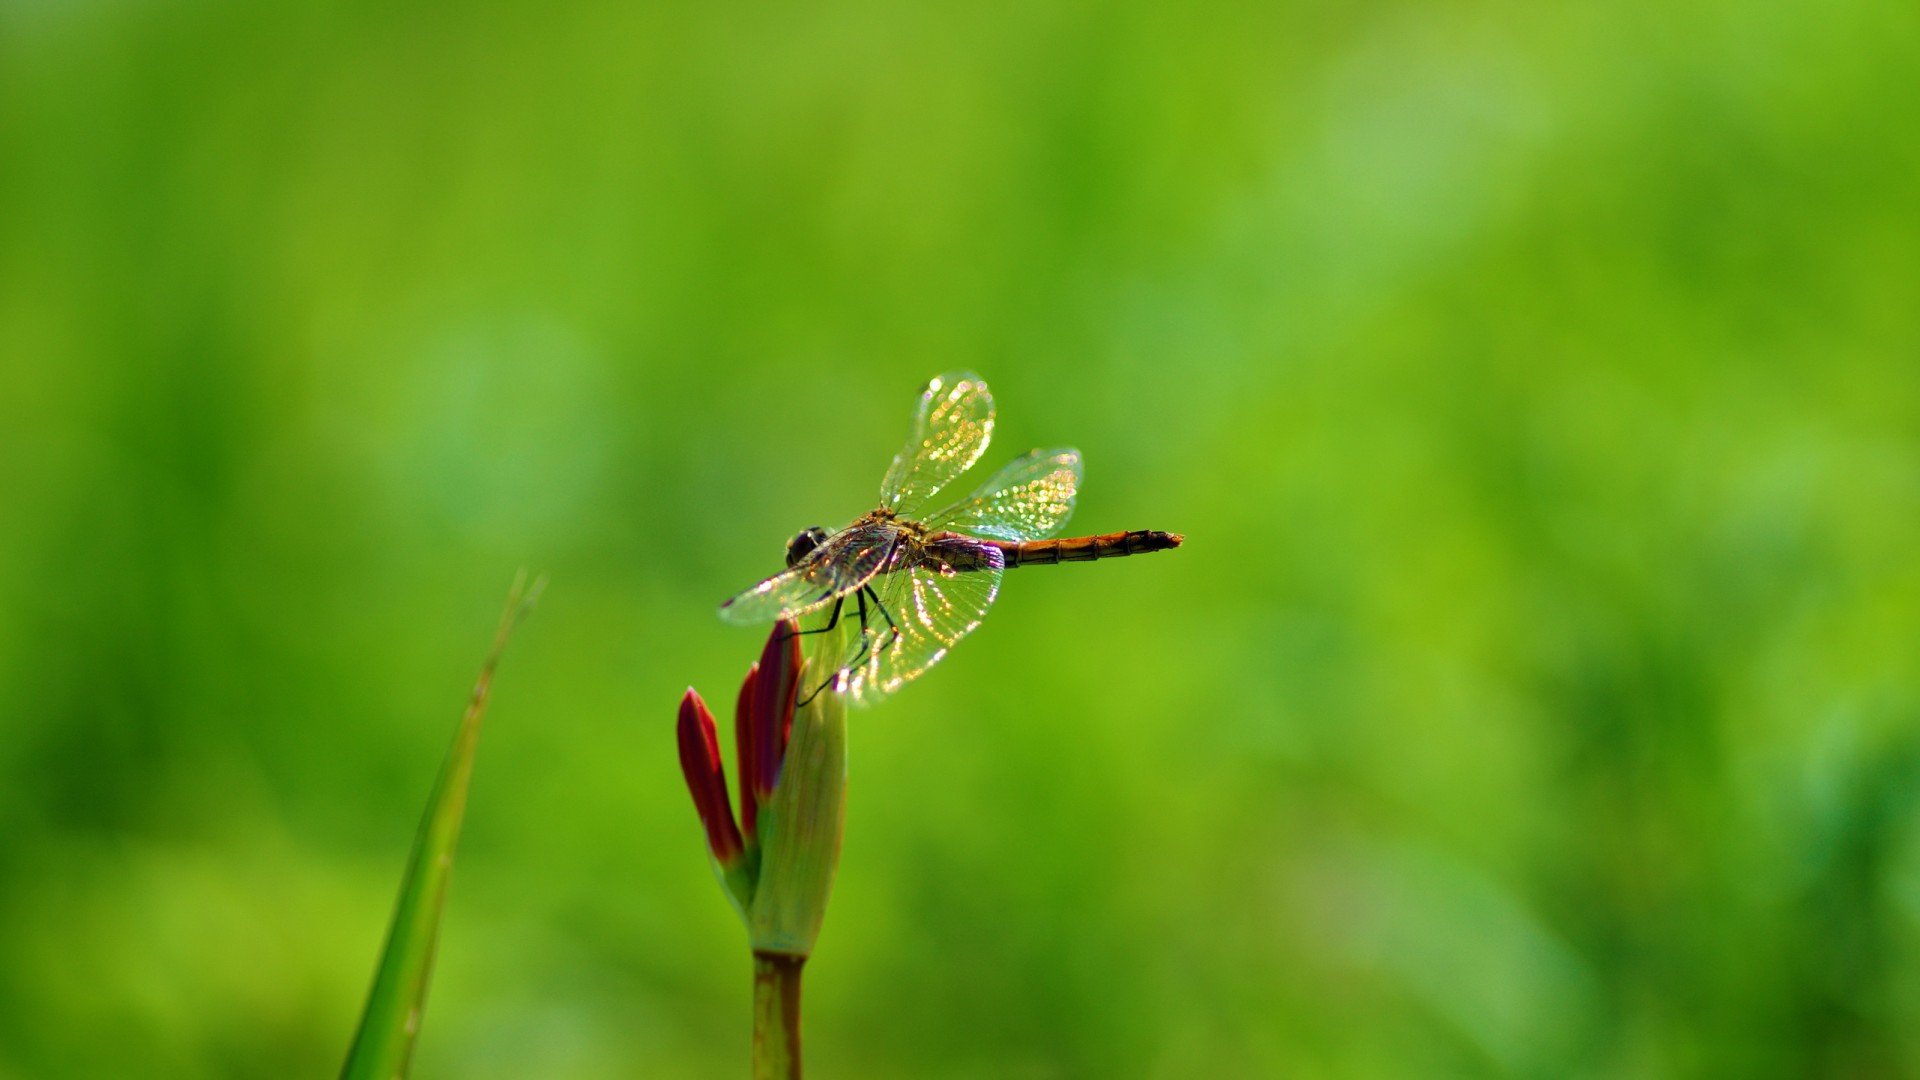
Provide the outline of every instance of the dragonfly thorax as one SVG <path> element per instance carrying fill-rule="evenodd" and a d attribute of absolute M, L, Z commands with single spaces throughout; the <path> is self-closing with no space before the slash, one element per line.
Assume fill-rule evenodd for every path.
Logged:
<path fill-rule="evenodd" d="M 794 567 L 802 561 L 818 547 L 828 539 L 829 533 L 821 526 L 811 526 L 796 534 L 788 543 L 786 549 L 786 563 L 789 568 Z"/>

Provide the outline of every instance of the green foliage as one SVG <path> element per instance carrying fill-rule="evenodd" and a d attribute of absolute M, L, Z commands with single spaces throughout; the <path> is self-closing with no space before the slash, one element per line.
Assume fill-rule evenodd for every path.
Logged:
<path fill-rule="evenodd" d="M 0 1077 L 318 1076 L 334 1067 L 360 1005 L 413 818 L 504 572 L 537 563 L 559 588 L 495 696 L 417 1077 L 721 1077 L 741 1072 L 750 1001 L 735 918 L 716 897 L 673 752 L 673 708 L 686 686 L 735 687 L 761 636 L 720 623 L 714 605 L 778 566 L 788 536 L 866 511 L 927 375 L 967 367 L 991 380 L 1001 415 L 987 470 L 1032 446 L 1078 445 L 1088 462 L 1076 527 L 1183 531 L 1180 552 L 1012 573 L 983 627 L 884 708 L 849 716 L 846 847 L 807 983 L 808 1066 L 817 1077 L 1898 1075 L 1920 1072 L 1920 561 L 1920 202 L 1908 111 L 1920 16 L 1914 4 L 1321 5 L 1312 3 L 931 5 L 76 3 L 0 3 Z"/>

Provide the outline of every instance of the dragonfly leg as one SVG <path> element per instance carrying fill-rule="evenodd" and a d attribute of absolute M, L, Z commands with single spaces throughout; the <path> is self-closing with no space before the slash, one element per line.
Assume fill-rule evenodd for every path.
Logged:
<path fill-rule="evenodd" d="M 838 680 L 841 675 L 857 667 L 866 660 L 870 652 L 890 648 L 901 636 L 901 631 L 885 604 L 869 584 L 855 592 L 860 631 L 861 645 L 853 656 L 829 675 L 827 679 L 804 698 L 798 701 L 796 705 L 805 705 Z M 890 629 L 885 641 L 876 648 L 874 642 L 877 636 L 868 607 L 868 600 Z M 828 624 L 824 627 L 808 631 L 797 631 L 796 634 L 816 633 L 833 628 L 840 618 L 844 601 L 844 596 L 836 602 Z"/>
<path fill-rule="evenodd" d="M 893 624 L 892 618 L 868 585 L 855 592 L 860 629 L 861 646 L 852 657 L 833 671 L 825 681 L 796 704 L 805 705 L 837 681 L 844 674 L 859 666 L 865 661 L 872 647 L 876 633 L 870 624 L 871 619 L 867 605 L 868 598 L 872 597 L 874 604 L 892 628 Z M 834 621 L 837 622 L 840 606 L 836 604 Z M 898 637 L 898 628 L 893 627 L 893 637 Z M 891 644 L 894 639 L 890 637 L 887 644 Z"/>
<path fill-rule="evenodd" d="M 841 671 L 847 671 L 859 666 L 866 657 L 872 644 L 874 633 L 869 624 L 870 620 L 867 608 L 867 597 L 871 592 L 870 588 L 863 587 L 856 595 L 860 625 L 861 646 L 851 659 L 841 666 Z"/>
<path fill-rule="evenodd" d="M 841 673 L 837 670 L 810 693 L 796 701 L 796 708 L 804 707 L 822 692 L 835 683 Z"/>
<path fill-rule="evenodd" d="M 861 599 L 863 628 L 865 626 L 866 618 L 864 608 L 865 599 L 869 596 L 892 631 L 887 643 L 880 648 L 890 647 L 901 635 L 899 628 L 888 610 L 869 584 L 862 589 L 863 595 Z"/>
<path fill-rule="evenodd" d="M 797 630 L 787 636 L 788 638 L 829 631 L 835 628 L 839 620 L 844 602 L 844 595 L 836 599 L 828 621 L 826 625 L 812 630 Z"/>
<path fill-rule="evenodd" d="M 862 647 L 852 660 L 834 669 L 823 682 L 810 693 L 796 702 L 796 707 L 805 705 L 837 681 L 842 674 L 860 663 L 870 642 L 870 634 L 867 628 L 868 617 L 866 611 L 864 596 L 856 594 L 861 628 Z M 844 595 L 837 599 L 827 624 L 814 630 L 796 631 L 792 636 L 824 632 L 835 628 L 841 616 L 844 603 Z"/>

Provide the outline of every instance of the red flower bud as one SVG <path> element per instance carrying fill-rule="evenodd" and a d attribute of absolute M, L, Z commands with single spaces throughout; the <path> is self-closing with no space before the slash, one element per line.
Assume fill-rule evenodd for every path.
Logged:
<path fill-rule="evenodd" d="M 796 624 L 783 620 L 774 626 L 758 663 L 752 668 L 742 688 L 737 730 L 745 733 L 739 744 L 743 793 L 743 815 L 749 834 L 753 834 L 757 823 L 757 808 L 771 798 L 789 744 L 798 689 L 801 651 Z"/>
<path fill-rule="evenodd" d="M 735 826 L 711 715 L 697 693 L 690 689 L 681 703 L 678 730 L 682 768 L 703 824 L 721 888 L 745 921 L 751 946 L 759 953 L 804 958 L 816 939 L 839 854 L 845 791 L 845 699 L 841 692 L 815 688 L 804 711 L 796 704 L 804 674 L 798 629 L 790 619 L 776 624 L 757 662 L 750 667 L 737 698 L 736 726 L 743 832 Z"/>
<path fill-rule="evenodd" d="M 742 837 L 733 816 L 718 747 L 715 726 L 710 711 L 695 690 L 689 688 L 680 705 L 677 729 L 681 767 L 698 813 L 705 827 L 709 847 L 715 859 L 725 867 L 736 864 L 744 852 Z"/>
<path fill-rule="evenodd" d="M 757 662 L 750 666 L 739 692 L 736 707 L 736 748 L 740 789 L 740 819 L 746 835 L 751 837 L 757 836 L 757 812 L 760 800 L 756 793 L 755 770 L 756 755 L 755 692 L 759 669 Z"/>

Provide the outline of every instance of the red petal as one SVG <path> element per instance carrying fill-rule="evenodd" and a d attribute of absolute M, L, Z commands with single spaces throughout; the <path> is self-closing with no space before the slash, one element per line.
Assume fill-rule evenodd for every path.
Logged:
<path fill-rule="evenodd" d="M 732 814 L 712 716 L 697 692 L 690 687 L 680 704 L 677 731 L 681 767 L 697 811 L 705 827 L 709 846 L 716 860 L 728 865 L 738 859 L 743 851 L 742 839 Z"/>
<path fill-rule="evenodd" d="M 777 779 L 789 739 L 797 694 L 801 651 L 797 625 L 786 619 L 775 625 L 763 650 L 753 691 L 752 721 L 755 737 L 754 790 L 763 801 L 770 796 Z"/>
<path fill-rule="evenodd" d="M 736 710 L 736 753 L 741 790 L 740 809 L 745 835 L 757 836 L 757 812 L 758 802 L 755 767 L 757 738 L 754 716 L 755 688 L 760 665 L 751 665 L 739 693 Z"/>

